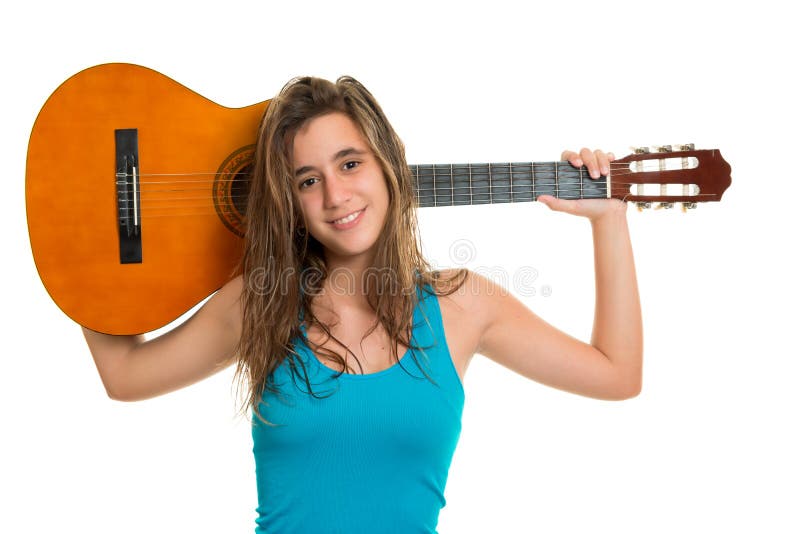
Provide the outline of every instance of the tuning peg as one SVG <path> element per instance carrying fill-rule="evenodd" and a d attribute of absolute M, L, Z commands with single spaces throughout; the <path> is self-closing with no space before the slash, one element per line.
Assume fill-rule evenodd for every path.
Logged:
<path fill-rule="evenodd" d="M 695 202 L 683 202 L 682 204 L 684 213 L 687 209 L 696 209 L 697 207 L 697 203 Z"/>
<path fill-rule="evenodd" d="M 632 147 L 635 154 L 645 154 L 650 153 L 650 148 L 645 146 L 640 147 Z M 637 209 L 641 211 L 644 209 L 649 209 L 652 205 L 648 202 L 636 202 Z M 644 195 L 644 184 L 637 184 L 636 189 L 637 195 L 641 196 Z M 638 160 L 635 164 L 636 172 L 642 172 L 643 168 L 643 162 Z"/>
<path fill-rule="evenodd" d="M 695 147 L 694 143 L 686 143 L 688 144 L 679 145 L 679 150 L 684 151 L 693 151 Z M 687 209 L 694 209 L 698 206 L 696 202 L 683 202 L 683 209 L 684 213 Z M 689 168 L 689 158 L 684 156 L 681 160 L 681 168 L 685 169 Z M 690 188 L 689 184 L 684 184 L 682 188 L 684 195 L 688 195 L 690 191 Z"/>
<path fill-rule="evenodd" d="M 671 209 L 674 207 L 674 203 L 668 202 L 662 202 L 658 205 L 657 209 L 662 209 L 660 208 L 667 209 Z"/>
<path fill-rule="evenodd" d="M 672 145 L 662 145 L 655 148 L 658 153 L 665 153 L 672 152 Z M 661 195 L 666 196 L 668 192 L 667 185 L 665 184 L 660 184 L 660 191 Z M 672 203 L 664 202 L 660 202 L 657 208 L 664 208 L 668 209 L 672 208 Z M 662 171 L 666 169 L 666 161 L 662 158 L 659 162 L 659 169 Z"/>

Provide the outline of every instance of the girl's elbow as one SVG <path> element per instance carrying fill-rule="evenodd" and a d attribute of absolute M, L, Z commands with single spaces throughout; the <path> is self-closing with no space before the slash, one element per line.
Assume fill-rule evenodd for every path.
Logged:
<path fill-rule="evenodd" d="M 104 384 L 106 391 L 107 396 L 112 400 L 122 402 L 130 402 L 131 399 L 128 396 L 125 391 L 113 386 L 109 384 Z"/>
<path fill-rule="evenodd" d="M 631 399 L 639 395 L 642 389 L 642 374 L 641 367 L 620 369 L 618 367 L 605 384 L 600 398 L 615 401 Z"/>
<path fill-rule="evenodd" d="M 619 400 L 624 400 L 631 399 L 637 397 L 641 393 L 642 387 L 641 381 L 632 385 L 623 390 L 623 393 Z"/>
<path fill-rule="evenodd" d="M 105 389 L 108 397 L 112 400 L 120 402 L 133 402 L 141 400 L 145 397 L 136 394 L 130 387 L 125 387 L 125 384 L 114 383 L 110 382 L 104 382 Z"/>
<path fill-rule="evenodd" d="M 622 381 L 617 389 L 615 400 L 627 400 L 638 396 L 642 390 L 642 377 L 640 372 L 630 377 L 626 377 L 626 379 Z"/>

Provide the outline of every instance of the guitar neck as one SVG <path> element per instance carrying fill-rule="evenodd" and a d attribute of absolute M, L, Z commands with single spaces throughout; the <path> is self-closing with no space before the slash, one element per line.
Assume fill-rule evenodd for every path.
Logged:
<path fill-rule="evenodd" d="M 551 195 L 559 199 L 608 198 L 608 183 L 606 179 L 593 180 L 589 177 L 586 167 L 576 168 L 566 161 L 555 162 L 411 165 L 410 169 L 415 183 L 415 192 L 419 207 L 486 204 L 535 201 L 540 195 Z"/>

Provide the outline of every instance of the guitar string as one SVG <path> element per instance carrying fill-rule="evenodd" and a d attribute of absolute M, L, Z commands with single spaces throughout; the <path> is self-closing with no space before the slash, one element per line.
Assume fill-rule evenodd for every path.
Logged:
<path fill-rule="evenodd" d="M 249 182 L 250 180 L 221 179 L 223 180 L 161 182 L 139 181 L 140 193 L 199 191 L 206 191 L 213 190 L 213 185 L 226 182 Z M 467 184 L 454 186 L 450 186 L 444 183 L 440 176 L 435 181 L 432 176 L 414 180 L 414 188 L 420 184 L 434 186 L 429 190 L 468 189 L 474 189 L 480 187 L 509 187 L 512 182 L 511 174 L 505 175 L 493 174 L 490 180 L 489 175 L 473 174 L 472 179 L 472 185 Z M 566 176 L 560 175 L 557 180 L 554 173 L 550 176 L 541 175 L 535 176 L 512 176 L 515 189 L 519 189 L 533 182 L 540 182 L 544 180 L 567 184 L 592 183 L 603 184 L 605 176 L 598 178 L 585 178 L 581 176 Z M 638 173 L 615 173 L 610 177 L 614 180 L 612 185 L 659 185 L 663 182 L 621 182 L 618 178 L 629 176 L 634 176 Z M 172 185 L 187 185 L 191 184 L 200 185 L 197 187 L 171 188 L 156 188 Z M 455 178 L 461 179 L 465 176 L 456 175 Z M 487 186 L 479 185 L 486 182 Z M 668 178 L 664 182 L 669 183 Z M 450 181 L 448 176 L 446 181 Z"/>
<path fill-rule="evenodd" d="M 435 167 L 439 170 L 447 170 L 443 172 L 449 172 L 451 168 L 456 169 L 463 169 L 480 167 L 487 168 L 490 166 L 494 169 L 503 169 L 507 171 L 510 165 L 515 168 L 522 167 L 529 169 L 532 165 L 535 167 L 547 167 L 554 168 L 555 166 L 572 168 L 576 170 L 583 169 L 587 166 L 575 167 L 567 161 L 559 161 L 557 162 L 496 162 L 444 164 L 435 164 L 431 163 L 423 164 L 407 164 L 410 170 L 414 168 L 426 170 L 431 170 Z M 178 176 L 205 175 L 228 174 L 228 173 L 217 171 L 194 171 L 192 172 L 154 173 L 139 173 L 140 176 Z M 623 162 L 617 161 L 609 162 L 610 166 L 623 167 L 629 167 L 634 163 L 647 161 L 658 162 L 658 158 L 651 160 L 642 160 Z M 240 172 L 229 174 L 249 174 Z"/>
<path fill-rule="evenodd" d="M 211 210 L 211 205 L 205 204 L 204 205 L 190 206 L 149 207 L 150 213 L 141 213 L 141 219 L 147 219 L 167 217 L 200 216 L 210 216 L 219 214 L 216 210 Z M 484 202 L 478 199 L 470 203 L 451 203 L 435 205 L 423 205 L 417 204 L 418 208 L 434 207 L 475 205 L 498 204 L 506 204 L 532 202 L 534 199 L 526 199 L 515 202 L 499 199 L 486 199 Z M 706 194 L 700 193 L 689 198 L 691 199 L 675 199 L 652 201 L 649 202 L 663 202 L 667 203 L 690 202 L 704 202 L 700 197 L 715 196 L 711 193 Z M 181 213 L 174 211 L 167 213 L 157 214 L 151 212 L 159 210 L 208 210 L 188 213 Z M 227 206 L 222 211 L 225 213 L 238 213 L 238 211 Z M 115 218 L 122 221 L 131 220 L 133 217 L 124 216 Z M 605 197 L 592 198 L 588 197 L 585 200 L 604 199 Z M 644 201 L 649 201 L 646 199 L 636 199 L 635 202 Z"/>
<path fill-rule="evenodd" d="M 513 184 L 509 181 L 504 183 L 498 183 L 496 177 L 491 183 L 487 180 L 484 185 L 474 180 L 472 185 L 437 187 L 421 187 L 415 186 L 414 190 L 416 194 L 434 192 L 438 195 L 445 196 L 462 196 L 468 198 L 472 195 L 495 195 L 506 194 L 521 197 L 532 194 L 547 194 L 555 191 L 555 179 L 550 183 L 521 183 L 519 177 Z M 190 200 L 202 200 L 214 198 L 213 188 L 190 188 L 188 189 L 163 189 L 155 190 L 141 189 L 139 198 L 143 201 L 151 202 L 172 201 L 178 202 Z M 559 190 L 569 192 L 574 190 L 578 192 L 586 190 L 582 182 L 570 181 L 560 178 L 559 183 Z M 611 190 L 628 189 L 624 186 L 643 185 L 636 182 L 614 182 Z M 169 193 L 185 193 L 206 192 L 210 195 L 181 197 L 169 195 Z M 586 182 L 597 186 L 593 191 L 600 192 L 606 190 L 604 181 L 598 179 L 596 182 Z M 227 199 L 243 199 L 248 197 L 248 193 L 223 195 Z M 662 184 L 644 184 L 657 187 Z M 165 194 L 159 197 L 152 195 Z M 691 184 L 674 184 L 678 185 L 693 185 Z M 118 201 L 126 202 L 124 199 Z"/>
<path fill-rule="evenodd" d="M 197 217 L 219 217 L 218 213 L 214 211 L 197 211 L 199 212 L 185 213 L 153 214 L 145 214 L 140 216 L 139 221 L 147 221 L 155 219 L 172 218 Z M 687 201 L 663 201 L 666 203 L 688 203 L 692 202 L 696 203 L 704 201 L 699 200 Z M 487 202 L 477 202 L 472 205 L 494 204 Z M 123 217 L 114 220 L 124 221 L 132 218 Z M 659 201 L 653 209 L 662 209 L 659 205 L 662 201 Z M 429 206 L 417 206 L 422 209 L 435 206 Z"/>
<path fill-rule="evenodd" d="M 217 176 L 219 175 L 250 176 L 250 173 L 240 172 L 233 173 L 223 172 L 192 172 L 190 173 L 139 173 L 138 177 L 185 176 Z M 476 169 L 474 164 L 469 170 L 465 167 L 453 167 L 457 172 L 451 173 L 455 176 L 467 176 L 469 171 L 479 174 L 489 174 L 488 168 Z M 612 166 L 611 170 L 618 172 L 628 171 L 632 173 L 643 172 L 668 172 L 671 170 L 651 171 L 638 171 L 630 170 L 629 166 L 625 165 L 617 168 Z M 530 165 L 519 165 L 520 170 L 514 169 L 513 174 L 526 174 L 530 174 Z M 507 165 L 503 165 L 503 168 L 493 168 L 490 172 L 500 174 L 511 174 Z M 543 171 L 534 167 L 534 174 L 542 172 L 547 173 L 547 172 L 554 173 L 557 171 L 550 165 L 548 170 Z M 427 175 L 434 176 L 433 168 L 420 169 Z M 436 177 L 450 177 L 450 171 L 444 171 Z M 586 168 L 579 168 L 569 167 L 573 172 L 577 173 Z M 178 180 L 179 183 L 185 182 L 189 182 L 192 180 Z M 215 180 L 198 180 L 200 182 L 213 181 Z M 420 173 L 412 171 L 411 174 L 415 175 Z M 148 183 L 160 183 L 157 181 L 151 181 Z M 229 180 L 235 180 L 238 178 L 232 178 Z M 685 169 L 673 169 L 676 170 L 687 170 Z"/>
<path fill-rule="evenodd" d="M 489 169 L 486 164 L 470 164 L 471 172 L 475 175 L 486 175 L 490 173 L 500 175 L 518 174 L 522 176 L 531 173 L 531 164 L 512 164 L 515 168 L 509 171 L 508 164 L 491 164 L 493 168 Z M 149 177 L 184 176 L 211 176 L 215 177 L 219 175 L 249 176 L 249 173 L 191 172 L 193 173 L 138 173 L 139 178 Z M 214 178 L 207 180 L 180 180 L 170 181 L 148 180 L 139 180 L 142 184 L 167 183 L 209 183 L 223 181 L 250 181 L 249 178 Z M 611 169 L 616 175 L 635 174 L 643 172 L 670 172 L 669 168 L 663 171 L 633 171 L 628 164 L 619 164 L 611 163 Z M 552 164 L 534 164 L 533 174 L 541 173 L 545 174 L 556 172 Z M 452 175 L 465 177 L 469 174 L 467 164 L 453 165 L 453 169 L 460 171 Z M 422 169 L 425 176 L 429 176 L 433 176 L 433 167 Z M 586 167 L 576 168 L 570 166 L 570 172 L 581 173 Z M 538 170 L 537 165 L 546 166 L 549 170 Z M 441 174 L 440 178 L 445 176 L 449 178 L 450 174 Z M 412 175 L 420 175 L 419 171 L 415 174 L 412 170 Z M 424 171 L 431 171 L 430 175 Z M 517 166 L 521 170 L 516 170 Z"/>

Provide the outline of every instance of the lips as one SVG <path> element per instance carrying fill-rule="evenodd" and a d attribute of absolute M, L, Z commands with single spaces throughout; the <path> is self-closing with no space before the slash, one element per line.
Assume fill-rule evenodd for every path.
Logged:
<path fill-rule="evenodd" d="M 342 217 L 332 220 L 327 222 L 336 228 L 340 229 L 344 229 L 353 226 L 359 222 L 366 208 L 352 212 Z"/>

